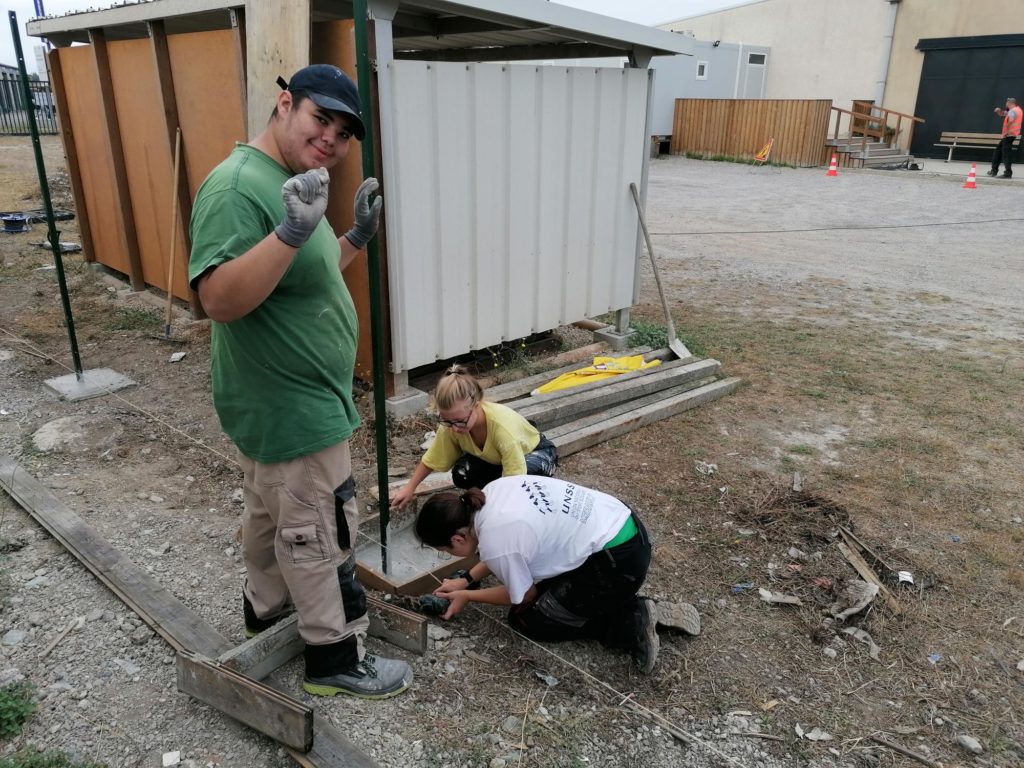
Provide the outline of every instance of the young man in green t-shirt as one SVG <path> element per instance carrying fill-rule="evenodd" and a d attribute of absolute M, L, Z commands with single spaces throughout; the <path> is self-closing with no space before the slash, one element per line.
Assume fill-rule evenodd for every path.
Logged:
<path fill-rule="evenodd" d="M 341 273 L 376 233 L 382 198 L 370 200 L 378 181 L 367 178 L 356 192 L 354 227 L 338 238 L 324 218 L 328 198 L 328 173 L 349 151 L 351 138 L 364 138 L 357 87 L 338 67 L 315 64 L 298 71 L 283 87 L 267 127 L 248 144 L 241 144 L 208 176 L 196 196 L 190 230 L 192 241 L 189 278 L 213 324 L 211 343 L 213 401 L 223 428 L 239 450 L 244 476 L 243 554 L 247 575 L 242 598 L 247 635 L 261 632 L 295 609 L 305 644 L 305 691 L 319 695 L 345 693 L 372 699 L 395 695 L 408 687 L 413 675 L 406 662 L 368 655 L 362 646 L 368 625 L 365 594 L 355 575 L 354 549 L 358 514 L 348 441 L 360 421 L 351 394 L 358 333 L 356 312 Z"/>

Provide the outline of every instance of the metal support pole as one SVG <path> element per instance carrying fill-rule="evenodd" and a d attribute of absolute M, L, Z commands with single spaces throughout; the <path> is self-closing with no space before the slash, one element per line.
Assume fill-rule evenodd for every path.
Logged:
<path fill-rule="evenodd" d="M 388 440 L 385 401 L 385 359 L 380 288 L 381 274 L 378 241 L 376 236 L 367 244 L 367 256 L 370 302 L 376 454 L 381 553 L 383 573 L 388 571 L 387 542 L 387 529 L 390 517 L 389 508 L 387 444 Z M 361 145 L 363 170 L 364 177 L 372 176 L 377 177 L 374 147 L 374 118 L 377 106 L 373 99 L 367 29 L 369 18 L 367 0 L 354 0 L 353 7 L 358 88 L 365 107 L 362 115 L 366 133 Z"/>
<path fill-rule="evenodd" d="M 83 368 L 81 362 L 59 241 L 59 233 L 56 226 L 36 120 L 21 43 L 17 19 L 15 11 L 9 11 L 9 17 L 19 73 L 22 95 L 30 130 L 48 227 L 48 237 L 53 253 L 76 377 L 77 381 L 82 381 Z"/>

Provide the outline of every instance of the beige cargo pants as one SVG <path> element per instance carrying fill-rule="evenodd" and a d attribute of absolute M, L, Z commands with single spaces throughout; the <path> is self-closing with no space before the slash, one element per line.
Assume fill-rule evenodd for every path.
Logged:
<path fill-rule="evenodd" d="M 248 577 L 244 592 L 259 619 L 272 619 L 288 612 L 293 605 L 298 615 L 298 631 L 308 645 L 329 645 L 355 635 L 360 659 L 364 656 L 363 642 L 368 626 L 365 591 L 356 578 L 353 551 L 357 533 L 358 511 L 348 440 L 313 454 L 274 464 L 261 464 L 241 455 L 244 479 L 243 557 Z"/>

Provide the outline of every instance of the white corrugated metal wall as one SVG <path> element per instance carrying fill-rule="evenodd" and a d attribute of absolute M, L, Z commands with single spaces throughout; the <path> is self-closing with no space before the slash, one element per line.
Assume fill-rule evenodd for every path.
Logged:
<path fill-rule="evenodd" d="M 391 61 L 381 73 L 381 131 L 383 147 L 393 362 L 397 372 L 632 305 L 638 224 L 629 189 L 630 182 L 641 184 L 645 139 L 648 70 L 444 62 Z"/>

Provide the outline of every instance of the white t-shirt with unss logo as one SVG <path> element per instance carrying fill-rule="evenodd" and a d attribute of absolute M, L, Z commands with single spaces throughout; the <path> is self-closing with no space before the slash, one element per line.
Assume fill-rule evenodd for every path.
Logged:
<path fill-rule="evenodd" d="M 632 512 L 624 503 L 610 495 L 558 479 L 540 476 L 524 475 L 497 479 L 484 487 L 486 503 L 476 514 L 474 523 L 479 543 L 479 557 L 507 588 L 513 604 L 520 604 L 529 588 L 537 582 L 575 569 L 617 535 Z"/>

